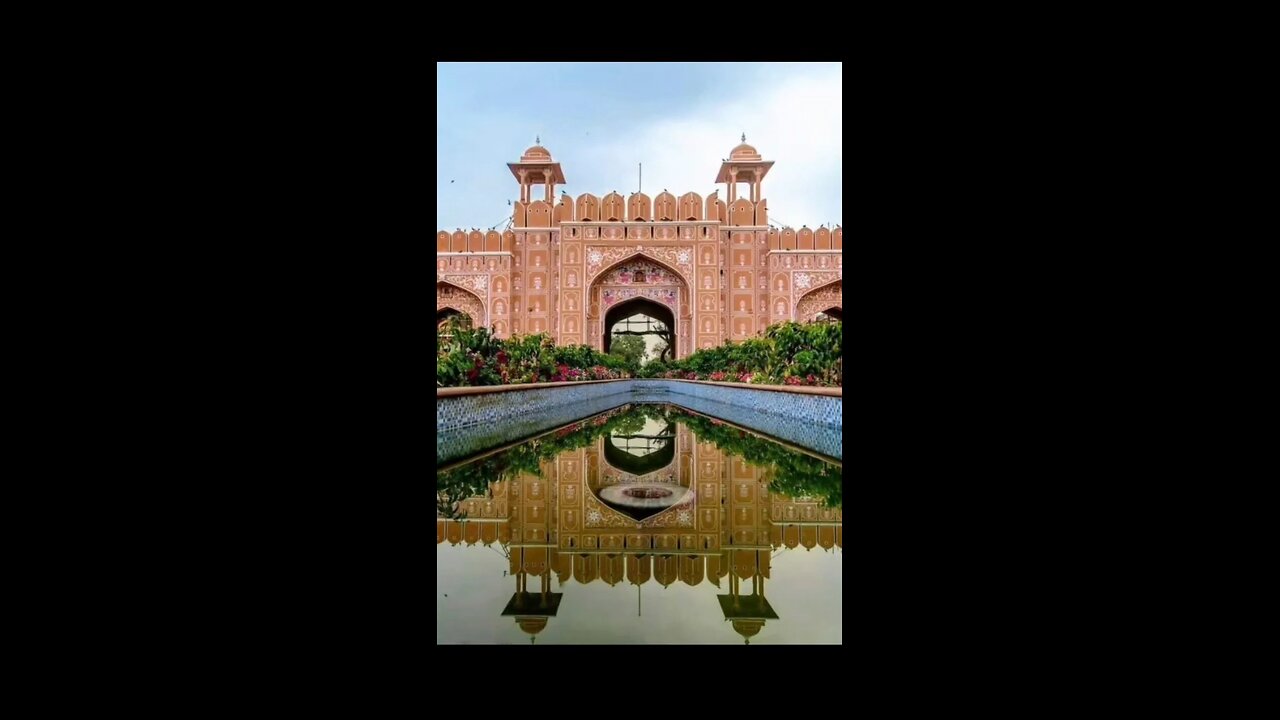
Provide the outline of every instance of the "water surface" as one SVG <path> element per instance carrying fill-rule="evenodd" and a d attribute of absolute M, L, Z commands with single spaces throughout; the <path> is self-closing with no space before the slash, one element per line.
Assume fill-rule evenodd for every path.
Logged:
<path fill-rule="evenodd" d="M 632 403 L 515 446 L 446 467 L 437 474 L 437 643 L 668 643 L 842 643 L 842 484 L 840 463 L 673 405 Z"/>

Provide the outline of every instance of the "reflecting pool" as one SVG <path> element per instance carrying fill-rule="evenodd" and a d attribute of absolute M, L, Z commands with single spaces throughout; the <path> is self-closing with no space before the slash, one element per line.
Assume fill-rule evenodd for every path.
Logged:
<path fill-rule="evenodd" d="M 437 473 L 437 643 L 592 644 L 842 643 L 842 488 L 841 463 L 674 405 L 632 403 L 513 446 L 446 466 Z"/>

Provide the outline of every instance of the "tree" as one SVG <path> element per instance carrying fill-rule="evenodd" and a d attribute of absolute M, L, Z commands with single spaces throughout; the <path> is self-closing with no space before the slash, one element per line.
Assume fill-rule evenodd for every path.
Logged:
<path fill-rule="evenodd" d="M 670 347 L 669 342 L 665 339 L 663 339 L 658 346 L 655 347 L 655 354 L 656 358 L 663 362 L 667 362 Z M 659 336 L 664 338 L 669 337 L 669 333 L 668 335 Z"/>
<path fill-rule="evenodd" d="M 610 342 L 610 354 L 623 357 L 629 364 L 638 367 L 646 350 L 646 345 L 643 337 L 636 335 L 615 335 Z"/>

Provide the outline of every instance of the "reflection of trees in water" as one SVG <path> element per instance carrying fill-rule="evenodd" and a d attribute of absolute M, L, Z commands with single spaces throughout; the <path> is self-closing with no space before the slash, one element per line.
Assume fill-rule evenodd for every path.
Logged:
<path fill-rule="evenodd" d="M 457 518 L 459 503 L 467 498 L 488 495 L 490 484 L 522 472 L 541 476 L 541 460 L 553 458 L 566 451 L 590 445 L 602 436 L 637 435 L 650 418 L 669 423 L 673 420 L 685 423 L 702 442 L 711 442 L 726 453 L 743 458 L 749 464 L 765 468 L 770 490 L 792 498 L 807 497 L 822 498 L 828 507 L 842 507 L 842 467 L 784 447 L 731 426 L 667 405 L 626 406 L 570 425 L 536 439 L 445 472 L 437 473 L 437 512 L 440 517 Z M 663 435 L 675 430 L 669 424 Z"/>
<path fill-rule="evenodd" d="M 506 479 L 522 472 L 541 477 L 541 460 L 553 458 L 566 451 L 589 445 L 601 436 L 610 434 L 625 423 L 628 428 L 636 422 L 631 405 L 616 409 L 575 423 L 543 436 L 473 462 L 437 474 L 437 516 L 454 519 L 460 517 L 459 509 L 461 501 L 474 496 L 488 496 L 491 483 Z M 645 414 L 639 416 L 640 428 L 645 424 Z"/>
<path fill-rule="evenodd" d="M 838 508 L 842 506 L 842 468 L 812 456 L 791 450 L 779 444 L 714 420 L 673 408 L 672 412 L 694 432 L 700 442 L 711 442 L 726 453 L 743 458 L 749 464 L 766 468 L 763 478 L 769 483 L 769 490 L 794 498 L 809 497 L 822 498 L 828 507 Z"/>

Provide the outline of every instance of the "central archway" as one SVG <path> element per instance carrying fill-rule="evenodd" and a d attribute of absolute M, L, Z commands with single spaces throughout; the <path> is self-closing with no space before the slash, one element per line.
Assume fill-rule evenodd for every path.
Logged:
<path fill-rule="evenodd" d="M 656 258 L 637 253 L 623 258 L 593 275 L 587 291 L 585 320 L 588 331 L 588 342 L 601 351 L 608 353 L 617 321 L 638 315 L 645 315 L 664 324 L 668 342 L 667 359 L 675 359 L 691 350 L 690 284 L 680 272 Z M 634 326 L 634 335 L 649 329 L 656 329 L 656 323 L 645 328 L 642 320 Z"/>
<path fill-rule="evenodd" d="M 604 335 L 602 339 L 603 351 L 609 353 L 613 334 L 645 336 L 658 335 L 670 348 L 663 353 L 667 358 L 676 358 L 676 320 L 674 312 L 665 305 L 643 297 L 635 297 L 612 306 L 605 314 Z M 665 326 L 665 331 L 660 333 L 656 330 L 660 326 Z M 655 322 L 646 321 L 646 317 Z"/>

